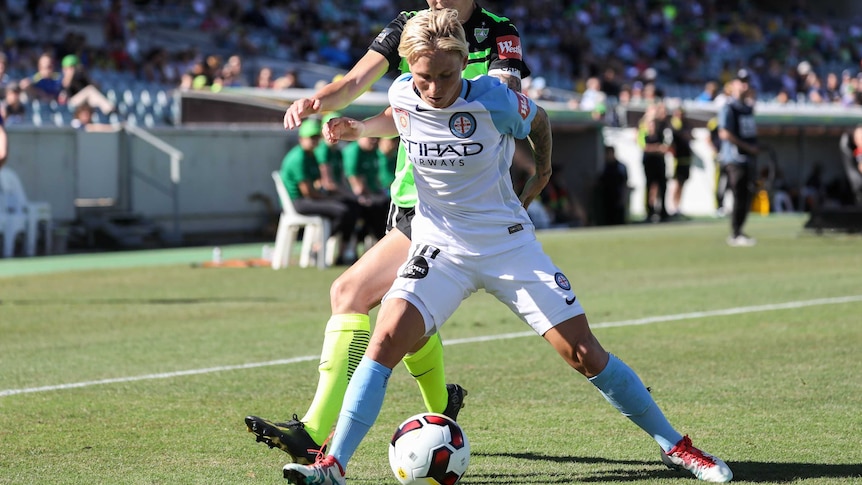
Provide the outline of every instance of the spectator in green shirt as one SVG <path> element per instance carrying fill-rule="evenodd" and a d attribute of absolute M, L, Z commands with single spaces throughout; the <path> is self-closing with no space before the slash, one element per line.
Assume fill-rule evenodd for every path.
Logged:
<path fill-rule="evenodd" d="M 390 199 L 380 184 L 378 176 L 378 164 L 380 156 L 378 150 L 378 138 L 363 137 L 346 145 L 342 152 L 344 167 L 344 172 L 352 192 L 356 197 L 360 206 L 360 216 L 365 222 L 361 231 L 357 236 L 362 239 L 369 234 L 379 241 L 385 234 L 387 216 L 389 209 Z"/>
<path fill-rule="evenodd" d="M 297 212 L 304 215 L 318 215 L 331 219 L 332 235 L 341 237 L 340 253 L 336 260 L 337 264 L 351 263 L 356 254 L 349 254 L 349 241 L 356 224 L 359 212 L 359 206 L 352 194 L 326 193 L 319 187 L 320 171 L 314 151 L 321 141 L 321 121 L 317 119 L 308 119 L 303 122 L 298 134 L 300 143 L 291 149 L 283 159 L 280 174 L 289 195 Z"/>
<path fill-rule="evenodd" d="M 314 151 L 320 171 L 320 187 L 327 193 L 333 193 L 347 194 L 351 193 L 344 177 L 343 160 L 342 151 L 339 142 L 330 143 L 324 139 L 318 145 Z M 332 112 L 323 117 L 322 123 L 326 123 L 329 119 L 341 116 L 339 112 Z"/>

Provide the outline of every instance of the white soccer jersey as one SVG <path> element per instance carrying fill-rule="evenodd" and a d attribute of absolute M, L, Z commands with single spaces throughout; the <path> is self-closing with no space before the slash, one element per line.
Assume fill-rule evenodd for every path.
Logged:
<path fill-rule="evenodd" d="M 463 80 L 461 94 L 451 106 L 439 109 L 428 106 L 414 90 L 411 73 L 399 77 L 390 87 L 389 99 L 402 143 L 413 168 L 418 197 L 415 216 L 412 221 L 412 241 L 432 245 L 451 254 L 476 255 L 494 254 L 523 245 L 535 239 L 534 227 L 513 189 L 509 170 L 515 148 L 515 139 L 527 137 L 537 108 L 533 101 L 521 94 L 513 92 L 495 78 L 481 76 L 471 80 Z"/>

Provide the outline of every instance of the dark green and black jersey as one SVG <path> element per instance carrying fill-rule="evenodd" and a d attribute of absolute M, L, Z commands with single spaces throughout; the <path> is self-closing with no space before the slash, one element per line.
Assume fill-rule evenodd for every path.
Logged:
<path fill-rule="evenodd" d="M 477 5 L 472 15 L 463 25 L 469 47 L 468 64 L 462 74 L 465 79 L 471 79 L 480 75 L 508 75 L 518 78 L 526 78 L 530 72 L 523 59 L 520 37 L 516 27 L 506 18 L 495 15 Z M 386 57 L 389 64 L 389 72 L 410 72 L 407 63 L 397 54 L 404 26 L 409 19 L 416 15 L 418 11 L 402 12 L 381 31 L 368 48 Z M 413 207 L 416 203 L 416 191 L 413 178 L 412 168 L 406 159 L 403 145 L 400 145 L 398 154 L 395 177 L 390 189 L 392 200 L 396 206 L 404 208 Z"/>
<path fill-rule="evenodd" d="M 469 47 L 468 65 L 463 74 L 463 78 L 470 79 L 478 75 L 508 74 L 521 79 L 529 76 L 530 72 L 523 59 L 520 37 L 516 28 L 507 18 L 498 16 L 478 6 L 470 17 L 463 25 Z M 368 48 L 387 58 L 390 67 L 389 71 L 409 72 L 407 64 L 398 54 L 400 39 L 405 23 L 419 12 L 411 11 L 401 13 L 383 29 Z"/>

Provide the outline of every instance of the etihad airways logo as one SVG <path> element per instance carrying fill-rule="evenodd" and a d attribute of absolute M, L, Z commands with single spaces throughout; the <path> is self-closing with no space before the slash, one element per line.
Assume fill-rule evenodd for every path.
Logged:
<path fill-rule="evenodd" d="M 522 59 L 522 51 L 520 39 L 519 37 L 512 35 L 497 37 L 496 41 L 499 57 L 502 59 Z"/>
<path fill-rule="evenodd" d="M 483 151 L 483 146 L 481 143 L 471 142 L 455 144 L 426 143 L 413 141 L 402 138 L 402 142 L 408 155 L 419 157 L 432 157 L 436 158 L 467 157 L 477 155 Z"/>

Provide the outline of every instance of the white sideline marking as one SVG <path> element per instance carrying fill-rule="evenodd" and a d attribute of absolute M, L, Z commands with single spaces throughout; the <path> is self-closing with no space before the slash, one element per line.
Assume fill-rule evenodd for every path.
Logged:
<path fill-rule="evenodd" d="M 87 387 L 104 384 L 123 383 L 146 380 L 162 379 L 227 371 L 297 363 L 319 359 L 319 356 L 306 356 L 294 358 L 256 363 L 205 368 L 137 376 L 112 378 L 74 383 L 19 389 L 12 389 L 0 391 L 0 397 L 8 396 L 18 394 L 42 392 Z"/>
<path fill-rule="evenodd" d="M 650 317 L 612 322 L 590 324 L 592 329 L 632 326 L 674 321 L 780 310 L 826 305 L 862 302 L 862 295 L 818 299 L 733 308 Z M 18 389 L 9 389 L 0 391 L 0 397 L 23 394 L 88 387 L 97 385 L 132 382 L 146 380 L 163 379 L 220 372 L 290 364 L 318 360 L 320 355 L 314 355 L 255 363 L 207 368 L 127 377 L 122 377 L 65 384 Z M 445 345 L 453 345 L 519 338 L 536 335 L 531 331 L 447 340 L 443 341 Z"/>

